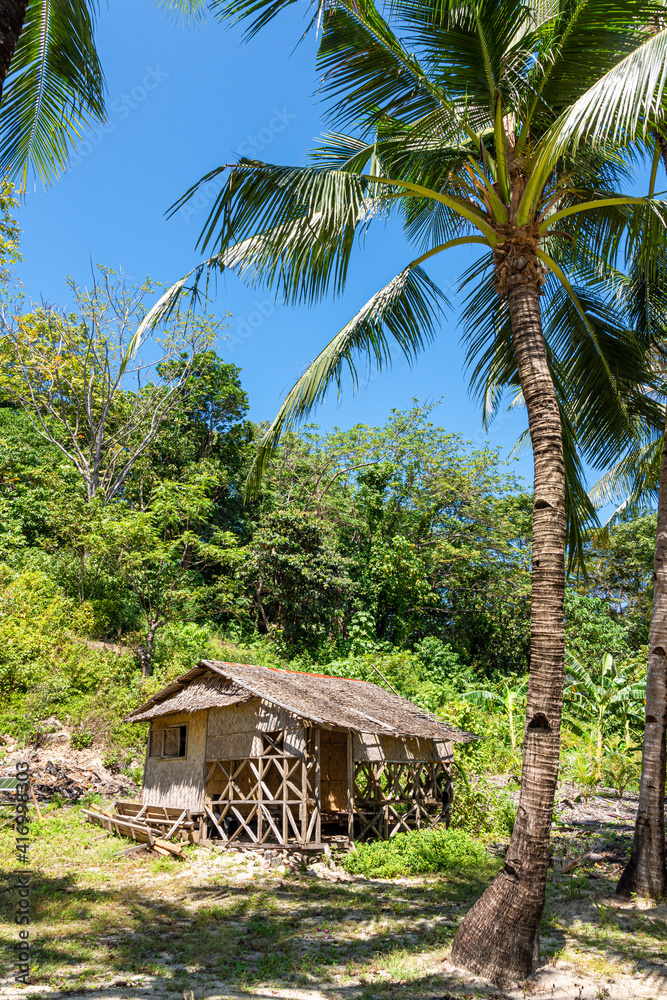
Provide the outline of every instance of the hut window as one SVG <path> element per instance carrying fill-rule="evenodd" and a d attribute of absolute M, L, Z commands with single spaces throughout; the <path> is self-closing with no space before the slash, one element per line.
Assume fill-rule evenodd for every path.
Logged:
<path fill-rule="evenodd" d="M 176 727 L 171 727 L 151 732 L 150 751 L 150 757 L 167 757 L 184 758 L 186 755 L 187 733 L 187 725 Z"/>

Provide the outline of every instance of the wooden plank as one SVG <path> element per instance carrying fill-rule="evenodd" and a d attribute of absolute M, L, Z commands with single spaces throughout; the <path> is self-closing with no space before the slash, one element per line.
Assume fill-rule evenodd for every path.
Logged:
<path fill-rule="evenodd" d="M 289 826 L 291 826 L 298 844 L 301 838 L 301 834 L 297 820 L 292 810 L 294 805 L 298 805 L 300 810 L 300 803 L 294 803 L 291 808 L 288 806 L 287 816 L 288 822 L 288 827 L 286 839 L 287 844 L 289 841 Z"/>
<path fill-rule="evenodd" d="M 114 804 L 114 809 L 117 814 L 122 815 L 132 815 L 139 812 L 142 808 L 142 803 L 124 800 L 116 800 Z"/>
<path fill-rule="evenodd" d="M 287 816 L 288 808 L 287 802 L 288 796 L 287 780 L 288 776 L 288 764 L 286 760 L 283 760 L 282 801 L 282 843 L 287 844 L 289 840 L 289 829 Z"/>
<path fill-rule="evenodd" d="M 308 795 L 307 760 L 305 754 L 301 764 L 301 785 L 300 818 L 300 835 L 301 843 L 304 844 L 307 839 L 307 828 L 308 820 L 307 809 Z"/>
<path fill-rule="evenodd" d="M 261 756 L 258 758 L 257 773 L 257 800 L 258 804 L 257 819 L 257 841 L 262 844 L 263 840 L 263 784 L 264 762 Z"/>
<path fill-rule="evenodd" d="M 320 728 L 315 729 L 315 748 L 316 762 L 315 783 L 316 813 L 315 838 L 318 843 L 322 841 L 321 828 L 321 770 L 320 747 L 321 743 L 320 736 Z"/>
<path fill-rule="evenodd" d="M 262 838 L 258 837 L 258 841 L 261 843 L 265 842 L 271 830 L 274 832 L 277 842 L 282 845 L 284 842 L 281 836 L 281 834 L 272 817 L 266 805 L 263 803 L 259 805 L 261 810 L 267 820 L 270 828 L 266 833 L 266 835 Z M 259 824 L 258 829 L 259 831 Z"/>
<path fill-rule="evenodd" d="M 154 848 L 158 848 L 158 847 L 169 854 L 183 858 L 184 856 L 182 848 L 169 843 L 165 840 L 161 839 L 156 839 L 154 843 Z"/>
<path fill-rule="evenodd" d="M 181 822 L 186 818 L 187 810 L 183 810 L 179 817 L 173 824 L 170 828 L 168 832 L 164 835 L 164 839 L 167 840 L 172 836 L 173 836 L 177 829 L 181 826 Z"/>
<path fill-rule="evenodd" d="M 218 832 L 222 840 L 225 841 L 228 839 L 226 834 L 223 829 L 219 826 L 215 816 L 210 808 L 205 804 L 205 812 L 208 817 L 212 822 L 215 828 Z"/>
<path fill-rule="evenodd" d="M 104 828 L 133 840 L 145 839 L 151 846 L 154 838 L 150 829 L 140 823 L 138 824 L 128 818 L 116 816 L 109 816 L 104 813 L 99 813 L 92 810 L 83 810 L 89 821 L 96 822 Z"/>

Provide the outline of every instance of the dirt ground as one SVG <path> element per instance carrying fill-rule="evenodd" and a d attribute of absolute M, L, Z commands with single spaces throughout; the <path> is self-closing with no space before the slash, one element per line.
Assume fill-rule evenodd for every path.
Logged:
<path fill-rule="evenodd" d="M 451 967 L 447 957 L 458 923 L 494 872 L 390 880 L 321 878 L 322 869 L 289 871 L 279 858 L 189 846 L 186 861 L 118 854 L 128 844 L 85 822 L 79 806 L 47 807 L 43 823 L 32 824 L 31 981 L 28 987 L 14 983 L 17 932 L 13 922 L 16 899 L 13 831 L 0 829 L 0 945 L 0 999 L 76 997 L 85 1000 L 212 1000 L 219 998 L 280 998 L 286 1000 L 371 1000 L 481 998 L 506 1000 L 530 997 L 558 1000 L 650 1000 L 667 997 L 667 904 L 649 908 L 640 901 L 621 903 L 613 897 L 613 888 L 629 849 L 627 816 L 612 816 L 616 803 L 602 796 L 585 807 L 605 815 L 601 818 L 563 814 L 553 836 L 554 859 L 542 928 L 542 968 L 519 988 L 502 990 Z"/>

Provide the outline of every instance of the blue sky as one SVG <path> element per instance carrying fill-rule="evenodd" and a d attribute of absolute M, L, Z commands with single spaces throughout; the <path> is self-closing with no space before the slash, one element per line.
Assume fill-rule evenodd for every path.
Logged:
<path fill-rule="evenodd" d="M 146 0 L 112 0 L 99 19 L 98 44 L 107 77 L 109 124 L 88 137 L 63 177 L 51 190 L 31 189 L 19 214 L 25 262 L 18 272 L 28 296 L 65 307 L 71 299 L 65 277 L 87 282 L 91 261 L 170 284 L 197 263 L 196 241 L 206 216 L 206 197 L 168 221 L 164 212 L 193 182 L 212 168 L 245 155 L 282 163 L 300 163 L 321 129 L 321 107 L 312 95 L 316 81 L 313 38 L 294 48 L 304 26 L 305 2 L 246 45 L 239 28 L 227 29 L 213 22 L 190 30 L 168 20 Z M 411 257 L 399 230 L 381 227 L 373 229 L 354 256 L 346 295 L 311 308 L 285 308 L 262 289 L 247 289 L 233 274 L 220 281 L 212 311 L 231 314 L 227 338 L 217 345 L 218 354 L 242 367 L 242 381 L 249 394 L 253 420 L 271 419 L 286 391 L 310 359 L 378 288 L 398 272 Z M 486 434 L 481 424 L 479 406 L 468 397 L 454 303 L 437 339 L 412 370 L 400 360 L 355 396 L 348 390 L 340 402 L 329 398 L 313 418 L 324 427 L 385 422 L 392 407 L 407 408 L 413 399 L 443 399 L 434 416 L 438 423 L 481 446 L 487 438 L 491 445 L 509 449 L 526 426 L 523 411 L 501 416 Z M 454 251 L 433 268 L 431 274 L 455 301 L 456 278 L 472 257 Z M 533 463 L 526 454 L 515 467 L 530 483 Z"/>

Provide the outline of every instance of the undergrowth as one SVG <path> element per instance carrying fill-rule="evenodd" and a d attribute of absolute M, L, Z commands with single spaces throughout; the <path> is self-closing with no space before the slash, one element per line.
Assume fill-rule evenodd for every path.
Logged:
<path fill-rule="evenodd" d="M 375 841 L 359 845 L 356 851 L 348 853 L 343 860 L 343 866 L 350 874 L 362 874 L 368 877 L 391 877 L 439 873 L 451 871 L 463 872 L 487 876 L 496 863 L 481 843 L 464 830 L 438 828 L 429 830 L 400 833 L 388 841 Z"/>

